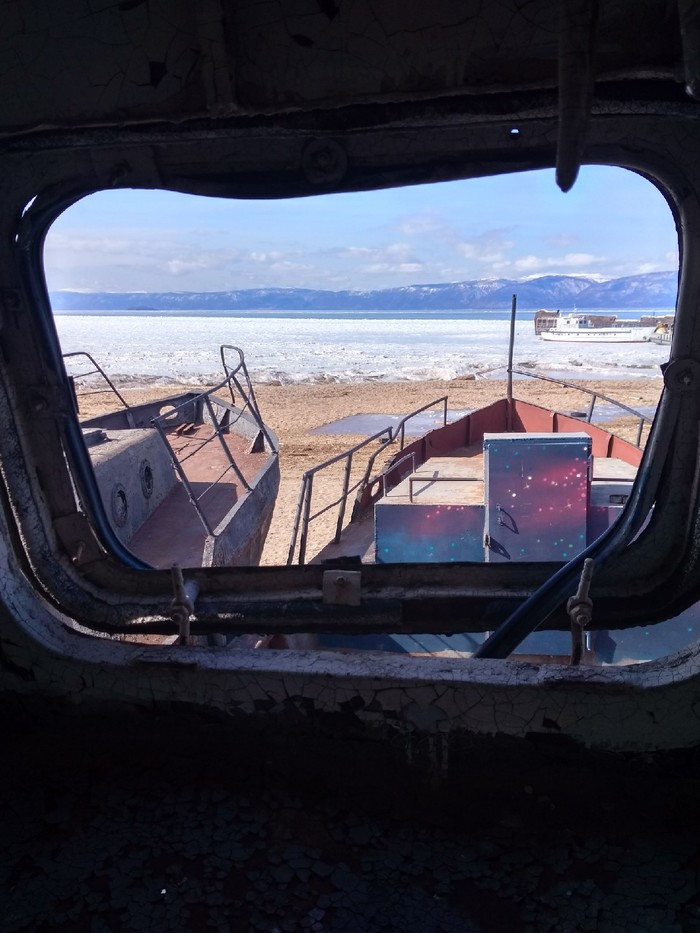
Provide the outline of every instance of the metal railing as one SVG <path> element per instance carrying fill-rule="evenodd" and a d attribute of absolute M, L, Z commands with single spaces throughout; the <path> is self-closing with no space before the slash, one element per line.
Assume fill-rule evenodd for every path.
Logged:
<path fill-rule="evenodd" d="M 79 411 L 79 399 L 86 396 L 110 393 L 117 398 L 121 406 L 127 409 L 131 407 L 121 394 L 103 369 L 96 361 L 88 351 L 76 351 L 62 354 L 63 360 L 66 361 L 80 357 L 88 361 L 92 368 L 83 372 L 67 374 L 72 386 L 77 406 Z M 76 386 L 77 381 L 98 375 L 108 387 L 89 390 L 83 388 L 78 392 Z"/>
<path fill-rule="evenodd" d="M 304 473 L 293 528 L 287 561 L 288 565 L 293 563 L 298 544 L 298 564 L 304 564 L 306 557 L 309 526 L 313 521 L 334 508 L 338 507 L 334 544 L 339 542 L 345 517 L 348 497 L 354 492 L 362 490 L 383 478 L 386 494 L 386 470 L 377 477 L 370 476 L 375 460 L 379 454 L 398 439 L 402 451 L 405 443 L 405 428 L 407 422 L 418 414 L 438 404 L 443 404 L 443 424 L 447 423 L 447 396 L 443 396 L 415 411 L 401 420 L 399 424 L 384 428 L 348 450 L 331 458 Z M 614 406 L 622 412 L 633 417 L 637 423 L 634 445 L 641 449 L 644 426 L 651 426 L 652 419 L 640 412 L 603 393 L 578 384 L 537 373 L 511 368 L 510 373 L 576 390 L 590 398 L 583 420 L 587 423 L 592 423 L 596 405 L 600 401 Z M 340 461 L 345 461 L 343 488 L 339 497 L 315 512 L 311 512 L 314 478 L 317 473 L 334 465 Z M 386 438 L 385 442 L 370 458 L 361 479 L 350 485 L 353 456 L 378 438 Z M 404 461 L 399 459 L 388 466 L 393 470 Z M 413 458 L 412 472 L 415 469 L 415 458 L 412 453 L 408 458 Z M 489 373 L 505 367 L 493 367 Z"/>
<path fill-rule="evenodd" d="M 642 443 L 642 438 L 645 425 L 651 426 L 652 419 L 640 412 L 605 394 L 574 383 L 537 373 L 512 368 L 512 373 L 534 379 L 577 390 L 590 398 L 585 418 L 586 423 L 591 424 L 596 404 L 599 399 L 614 406 L 637 420 L 637 426 L 635 446 L 641 449 Z"/>
<path fill-rule="evenodd" d="M 178 405 L 173 405 L 148 422 L 157 430 L 168 451 L 172 463 L 202 524 L 209 536 L 215 533 L 202 507 L 202 499 L 218 485 L 228 473 L 233 472 L 245 490 L 250 491 L 251 487 L 237 463 L 225 438 L 237 421 L 248 413 L 273 454 L 277 453 L 277 445 L 263 421 L 241 348 L 231 345 L 221 345 L 220 350 L 224 378 L 214 387 L 193 396 L 189 395 Z M 133 409 L 120 393 L 104 370 L 87 351 L 77 351 L 63 354 L 64 361 L 80 357 L 86 359 L 92 368 L 69 375 L 77 403 L 80 397 L 111 392 L 126 411 L 127 424 L 134 426 Z M 223 451 L 227 464 L 220 474 L 197 495 L 185 471 L 185 463 L 212 442 L 217 442 Z M 212 428 L 211 434 L 190 445 L 184 455 L 178 455 L 167 435 L 175 426 L 192 421 L 194 416 L 198 422 L 206 423 L 204 415 L 205 410 Z M 106 384 L 105 388 L 76 392 L 75 381 L 98 375 Z M 213 396 L 221 390 L 228 391 L 232 407 L 222 400 L 213 400 Z M 236 405 L 235 391 L 239 394 L 240 404 Z M 231 363 L 230 354 L 235 354 L 235 361 Z"/>
<path fill-rule="evenodd" d="M 373 477 L 372 473 L 377 457 L 398 440 L 400 453 L 405 447 L 406 425 L 412 418 L 438 405 L 442 405 L 442 425 L 447 424 L 447 396 L 442 396 L 410 413 L 394 425 L 389 425 L 345 451 L 304 472 L 293 528 L 287 562 L 288 566 L 293 563 L 298 542 L 298 562 L 301 566 L 305 563 L 310 523 L 337 506 L 338 511 L 335 534 L 333 540 L 335 544 L 339 542 L 347 509 L 347 501 L 351 494 L 362 490 L 378 481 L 385 471 L 378 477 Z M 312 514 L 311 509 L 315 475 L 340 462 L 344 462 L 343 483 L 340 496 Z M 351 486 L 353 456 L 378 439 L 381 445 L 370 455 L 361 477 Z M 415 469 L 415 458 L 413 454 L 391 465 L 393 469 L 406 459 L 412 459 Z"/>
<path fill-rule="evenodd" d="M 276 447 L 266 428 L 259 411 L 241 349 L 236 347 L 221 346 L 221 355 L 226 377 L 215 386 L 169 409 L 151 420 L 168 450 L 172 463 L 207 534 L 213 536 L 215 532 L 205 514 L 201 504 L 204 497 L 221 483 L 222 479 L 232 471 L 246 491 L 250 491 L 251 487 L 235 460 L 224 436 L 229 434 L 233 425 L 248 411 L 262 434 L 266 439 L 272 453 L 277 454 Z M 184 464 L 208 445 L 217 441 L 228 463 L 218 476 L 200 493 L 196 494 L 186 473 Z M 179 456 L 170 441 L 167 431 L 180 421 L 178 415 L 186 410 L 191 411 L 193 406 L 202 423 L 206 423 L 202 412 L 207 412 L 212 429 L 212 434 L 197 440 L 188 450 L 184 456 Z M 239 362 L 232 368 L 225 362 L 225 350 L 235 350 L 239 355 Z M 228 389 L 233 408 L 212 397 L 223 389 Z M 239 391 L 244 404 L 236 406 L 233 385 Z M 246 389 L 237 377 L 238 372 L 243 372 Z"/>
<path fill-rule="evenodd" d="M 276 444 L 266 427 L 260 412 L 252 383 L 245 362 L 243 350 L 237 346 L 229 345 L 220 345 L 220 352 L 222 364 L 232 403 L 235 407 L 235 398 L 233 390 L 234 385 L 243 401 L 241 408 L 241 414 L 248 410 L 254 419 L 272 451 L 277 452 Z M 230 366 L 226 355 L 228 351 L 234 352 L 239 357 L 234 366 Z M 240 372 L 243 377 L 243 382 L 237 377 Z"/>

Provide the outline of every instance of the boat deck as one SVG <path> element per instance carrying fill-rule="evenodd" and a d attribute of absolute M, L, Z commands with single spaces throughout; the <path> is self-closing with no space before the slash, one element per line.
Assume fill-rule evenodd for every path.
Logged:
<path fill-rule="evenodd" d="M 450 456 L 433 457 L 428 460 L 382 497 L 382 506 L 405 506 L 409 504 L 434 505 L 485 505 L 484 462 L 483 444 L 479 444 L 456 449 Z M 373 513 L 370 509 L 366 514 L 343 529 L 340 542 L 327 544 L 311 562 L 316 563 L 343 557 L 360 557 L 364 563 L 373 563 L 375 559 Z M 636 474 L 636 467 L 618 458 L 593 457 L 591 496 L 598 492 L 617 491 L 630 485 Z"/>
<path fill-rule="evenodd" d="M 212 529 L 216 530 L 231 510 L 247 493 L 235 472 L 229 468 L 229 461 L 219 441 L 211 440 L 212 430 L 210 424 L 202 424 L 168 432 L 168 439 L 180 462 L 193 492 Z M 168 494 L 128 542 L 129 549 L 138 557 L 157 568 L 167 568 L 176 563 L 184 567 L 201 566 L 203 549 L 207 533 L 183 483 L 178 478 Z M 246 481 L 251 484 L 270 456 L 269 452 L 250 453 L 250 439 L 232 433 L 224 435 L 227 446 Z"/>

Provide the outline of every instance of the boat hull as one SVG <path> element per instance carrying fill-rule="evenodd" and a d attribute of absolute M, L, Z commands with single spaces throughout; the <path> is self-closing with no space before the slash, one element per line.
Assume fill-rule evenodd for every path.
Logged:
<path fill-rule="evenodd" d="M 567 330 L 558 330 L 554 329 L 541 332 L 539 336 L 543 340 L 554 342 L 561 342 L 585 344 L 596 343 L 643 343 L 652 341 L 653 328 L 628 328 L 592 329 L 588 332 L 584 329 L 573 329 Z"/>
<path fill-rule="evenodd" d="M 82 426 L 103 437 L 90 449 L 94 472 L 107 516 L 118 539 L 137 557 L 154 567 L 254 566 L 260 562 L 279 487 L 280 473 L 277 452 L 258 439 L 260 427 L 248 413 L 222 399 L 212 396 L 211 405 L 229 414 L 229 424 L 216 441 L 211 424 L 204 423 L 197 393 L 190 393 L 89 419 Z M 167 407 L 180 408 L 182 415 L 165 429 L 166 445 L 151 421 Z M 202 502 L 198 510 L 192 501 L 196 493 Z M 230 468 L 231 458 L 236 463 L 240 476 Z M 182 483 L 185 476 L 190 488 Z M 206 528 L 200 516 L 207 519 Z"/>

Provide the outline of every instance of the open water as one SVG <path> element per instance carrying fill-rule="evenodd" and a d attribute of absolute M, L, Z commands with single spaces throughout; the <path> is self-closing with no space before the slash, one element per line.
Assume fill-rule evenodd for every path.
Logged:
<path fill-rule="evenodd" d="M 468 374 L 487 375 L 493 368 L 506 366 L 510 312 L 446 311 L 424 312 L 329 312 L 287 311 L 160 313 L 156 312 L 70 313 L 57 314 L 55 320 L 64 353 L 83 349 L 91 353 L 118 384 L 151 384 L 179 382 L 195 385 L 211 384 L 220 378 L 219 345 L 232 344 L 243 348 L 248 368 L 256 383 L 340 382 L 450 379 Z M 517 315 L 514 365 L 562 377 L 615 379 L 659 376 L 661 364 L 668 358 L 668 347 L 654 344 L 554 344 L 535 337 L 532 311 Z M 622 319 L 638 318 L 639 312 L 614 312 Z"/>

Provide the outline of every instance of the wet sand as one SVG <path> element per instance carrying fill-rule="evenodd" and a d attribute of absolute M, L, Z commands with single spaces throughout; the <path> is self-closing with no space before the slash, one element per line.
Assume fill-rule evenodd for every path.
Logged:
<path fill-rule="evenodd" d="M 265 565 L 286 563 L 301 483 L 304 472 L 346 450 L 365 438 L 366 434 L 313 434 L 313 430 L 350 416 L 365 414 L 405 415 L 442 396 L 448 395 L 450 409 L 476 409 L 505 396 L 505 380 L 459 378 L 449 381 L 313 384 L 287 386 L 261 385 L 255 389 L 262 416 L 279 437 L 281 482 L 273 519 L 262 560 Z M 633 408 L 647 409 L 657 405 L 662 386 L 662 379 L 651 379 L 579 382 L 583 386 L 604 393 Z M 532 380 L 518 380 L 514 387 L 515 397 L 564 412 L 586 410 L 587 398 L 580 393 Z M 316 475 L 314 482 L 314 511 L 336 498 L 342 487 L 342 466 L 338 466 Z M 309 555 L 333 534 L 337 513 L 330 509 L 315 522 L 309 543 Z M 130 405 L 181 391 L 191 391 L 191 387 L 172 386 L 172 391 L 161 386 L 156 389 L 123 389 L 122 393 Z M 86 417 L 112 405 L 104 396 L 92 396 L 81 404 L 81 416 Z M 623 418 L 604 426 L 632 439 L 637 424 Z M 354 458 L 353 478 L 357 478 L 364 469 L 368 452 L 376 452 L 379 445 L 375 442 Z"/>

